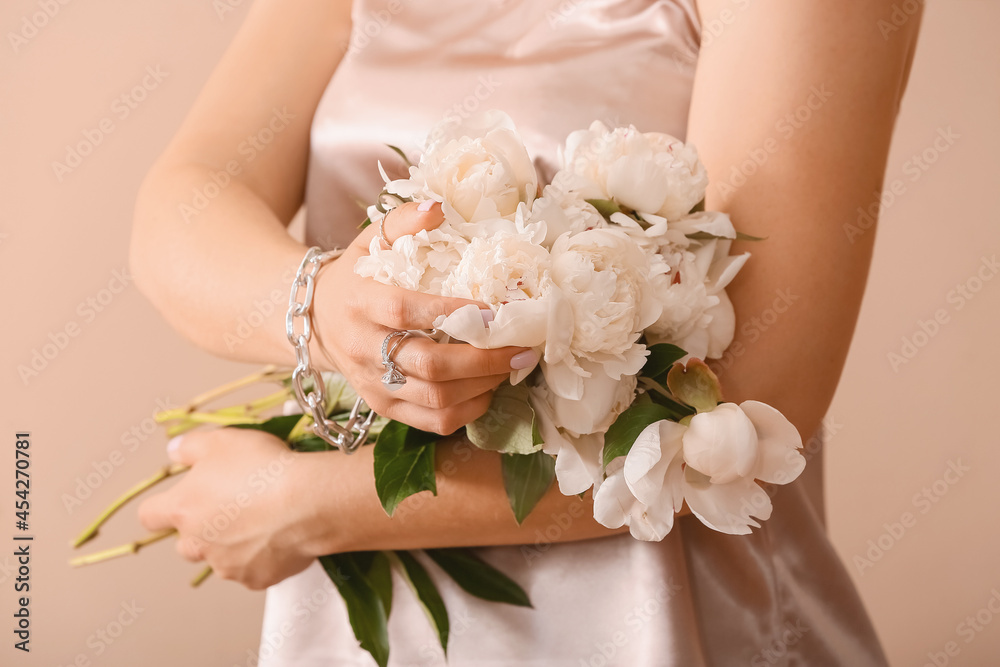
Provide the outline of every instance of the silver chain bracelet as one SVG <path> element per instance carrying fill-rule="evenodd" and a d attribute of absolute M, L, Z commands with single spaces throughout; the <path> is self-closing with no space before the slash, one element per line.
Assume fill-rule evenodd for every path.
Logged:
<path fill-rule="evenodd" d="M 363 419 L 360 414 L 367 406 L 359 395 L 350 413 L 346 424 L 342 425 L 328 418 L 326 412 L 326 385 L 321 373 L 312 366 L 309 349 L 312 332 L 311 311 L 315 287 L 315 278 L 324 263 L 340 256 L 344 251 L 339 249 L 325 252 L 314 246 L 308 250 L 299 267 L 291 287 L 288 310 L 286 316 L 286 335 L 294 349 L 296 357 L 296 366 L 290 379 L 297 399 L 304 412 L 310 413 L 313 419 L 312 432 L 323 440 L 346 454 L 352 453 L 367 440 L 369 430 L 376 415 L 371 409 Z M 312 390 L 307 392 L 303 382 L 308 379 L 312 381 Z M 302 322 L 302 332 L 296 332 L 296 318 Z M 302 302 L 298 301 L 299 293 L 304 286 L 305 291 Z"/>

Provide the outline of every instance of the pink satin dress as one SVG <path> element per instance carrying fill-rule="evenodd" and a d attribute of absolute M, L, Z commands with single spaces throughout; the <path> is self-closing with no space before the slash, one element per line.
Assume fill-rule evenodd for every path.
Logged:
<path fill-rule="evenodd" d="M 480 555 L 524 586 L 535 606 L 534 610 L 482 602 L 465 594 L 431 563 L 427 567 L 439 586 L 452 619 L 447 664 L 429 622 L 405 583 L 397 578 L 389 626 L 393 667 L 527 667 L 670 667 L 794 665 L 868 667 L 887 663 L 861 602 L 825 531 L 822 501 L 822 460 L 818 436 L 807 443 L 808 466 L 801 479 L 775 492 L 773 516 L 750 536 L 729 536 L 707 529 L 693 516 L 682 517 L 662 543 L 639 542 L 627 535 L 570 543 L 553 543 L 571 517 L 552 517 L 550 528 L 529 546 L 479 548 Z M 505 110 L 514 120 L 545 181 L 555 172 L 557 147 L 571 130 L 587 127 L 593 120 L 684 136 L 700 33 L 699 17 L 690 0 L 355 0 L 353 46 L 327 88 L 313 120 L 307 191 L 307 243 L 327 247 L 349 244 L 365 214 L 357 202 L 372 202 L 382 186 L 375 160 L 401 173 L 401 163 L 386 144 L 397 145 L 415 157 L 428 130 L 437 122 L 491 108 Z M 376 663 L 356 645 L 344 605 L 317 562 L 268 590 L 259 656 L 262 667 L 368 667 Z"/>

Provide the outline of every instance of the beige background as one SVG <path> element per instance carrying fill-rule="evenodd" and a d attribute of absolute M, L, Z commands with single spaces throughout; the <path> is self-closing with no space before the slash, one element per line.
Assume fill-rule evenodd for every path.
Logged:
<path fill-rule="evenodd" d="M 141 556 L 77 572 L 66 567 L 68 539 L 118 493 L 163 462 L 164 437 L 149 427 L 158 404 L 174 404 L 236 375 L 243 367 L 211 358 L 170 332 L 131 284 L 119 291 L 114 272 L 125 269 L 132 203 L 141 177 L 173 132 L 246 13 L 249 2 L 226 0 L 48 2 L 59 12 L 16 50 L 9 37 L 45 2 L 15 0 L 0 8 L 4 44 L 0 46 L 0 134 L 2 141 L 0 260 L 5 316 L 3 354 L 3 444 L 0 465 L 10 471 L 14 430 L 32 432 L 32 654 L 12 650 L 13 585 L 11 472 L 2 473 L 0 512 L 0 665 L 247 665 L 257 642 L 263 596 L 215 579 L 196 591 L 186 585 L 197 568 L 178 559 L 168 545 L 153 546 Z M 1000 457 L 996 423 L 1000 279 L 975 282 L 980 265 L 1000 251 L 1000 133 L 997 123 L 1000 106 L 1000 3 L 982 0 L 929 3 L 908 96 L 903 106 L 886 179 L 901 193 L 885 209 L 860 326 L 829 420 L 828 475 L 831 536 L 855 577 L 894 665 L 921 665 L 952 640 L 960 651 L 948 665 L 993 665 L 1000 652 L 1000 619 L 980 611 L 980 632 L 961 625 L 1000 593 L 999 485 L 993 479 Z M 57 177 L 51 164 L 109 117 L 114 128 L 71 173 Z M 76 333 L 36 377 L 22 381 L 16 369 L 68 326 Z M 142 81 L 148 66 L 167 74 L 124 119 L 111 104 Z M 99 546 L 115 545 L 142 533 L 132 511 L 126 511 L 102 533 Z M 141 611 L 110 645 L 100 638 L 133 600 Z M 64 504 L 88 475 L 102 468 L 109 475 L 74 507 Z M 902 354 L 904 336 L 921 344 L 914 357 L 893 369 L 888 354 Z M 911 157 L 926 151 L 936 161 L 916 178 Z M 929 336 L 915 335 L 938 312 L 943 323 Z M 943 481 L 950 462 L 967 469 L 953 484 Z M 966 282 L 976 293 L 966 301 L 948 293 Z M 940 129 L 958 135 L 951 145 L 934 143 Z M 914 518 L 902 531 L 894 526 L 906 511 Z M 131 428 L 139 434 L 136 442 L 122 439 Z M 935 502 L 919 497 L 925 486 Z"/>

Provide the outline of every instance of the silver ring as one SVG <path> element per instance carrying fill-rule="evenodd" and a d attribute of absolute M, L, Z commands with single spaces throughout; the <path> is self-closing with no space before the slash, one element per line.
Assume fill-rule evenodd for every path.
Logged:
<path fill-rule="evenodd" d="M 383 385 L 390 391 L 398 391 L 406 382 L 406 378 L 399 370 L 392 359 L 393 355 L 404 340 L 412 334 L 408 331 L 403 331 L 397 330 L 388 334 L 383 341 L 381 350 L 382 364 L 386 368 L 386 372 L 381 378 Z"/>
<path fill-rule="evenodd" d="M 392 243 L 388 239 L 385 234 L 384 228 L 384 224 L 387 217 L 392 208 L 386 210 L 381 219 L 379 223 L 378 234 L 383 245 L 385 250 L 390 250 L 392 247 Z"/>

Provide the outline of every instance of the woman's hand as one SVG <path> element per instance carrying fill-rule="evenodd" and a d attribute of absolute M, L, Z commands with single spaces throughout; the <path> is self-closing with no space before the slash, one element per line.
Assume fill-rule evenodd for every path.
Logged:
<path fill-rule="evenodd" d="M 359 257 L 368 254 L 369 243 L 378 235 L 378 225 L 372 224 L 358 236 L 343 255 L 319 274 L 314 301 L 315 333 L 332 366 L 344 374 L 355 389 L 377 413 L 427 431 L 449 434 L 483 415 L 489 407 L 492 391 L 515 369 L 531 366 L 537 361 L 537 354 L 530 349 L 513 347 L 484 350 L 465 344 L 439 344 L 425 338 L 411 336 L 402 341 L 392 359 L 408 380 L 397 392 L 390 392 L 379 380 L 384 372 L 381 355 L 382 341 L 394 330 L 431 329 L 435 319 L 470 303 L 483 309 L 484 325 L 493 315 L 483 304 L 463 299 L 435 296 L 386 285 L 355 274 L 354 267 Z M 443 219 L 439 203 L 424 211 L 415 203 L 406 203 L 392 210 L 385 221 L 384 232 L 389 240 L 439 226 Z"/>
<path fill-rule="evenodd" d="M 168 453 L 175 463 L 192 466 L 169 491 L 150 497 L 139 506 L 139 517 L 144 527 L 152 532 L 175 527 L 179 534 L 176 548 L 181 557 L 194 562 L 205 560 L 223 579 L 238 581 L 253 590 L 263 589 L 305 569 L 314 559 L 302 548 L 297 528 L 310 510 L 308 504 L 294 501 L 295 470 L 304 455 L 291 452 L 279 438 L 259 431 L 225 428 L 215 430 L 189 433 L 173 441 L 177 445 Z"/>

